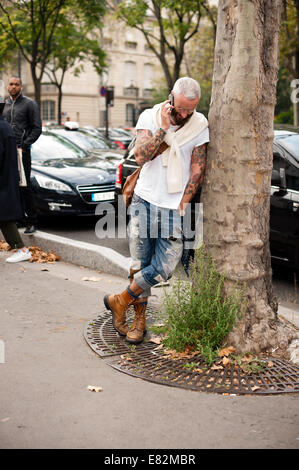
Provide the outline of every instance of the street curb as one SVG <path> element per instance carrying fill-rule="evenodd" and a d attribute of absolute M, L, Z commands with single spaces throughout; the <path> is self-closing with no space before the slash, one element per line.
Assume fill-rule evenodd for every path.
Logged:
<path fill-rule="evenodd" d="M 294 305 L 294 308 L 292 309 L 286 307 L 280 304 L 279 303 L 278 310 L 278 315 L 282 317 L 287 320 L 294 325 L 299 329 L 299 307 L 298 307 Z"/>
<path fill-rule="evenodd" d="M 52 250 L 56 254 L 60 256 L 64 262 L 69 262 L 75 265 L 83 266 L 95 270 L 101 270 L 106 273 L 122 277 L 126 279 L 128 278 L 130 258 L 124 256 L 110 248 L 95 245 L 91 243 L 83 242 L 45 232 L 37 231 L 33 234 L 23 234 L 24 230 L 20 230 L 26 246 L 38 246 L 44 251 L 48 252 Z M 278 309 L 278 314 L 299 328 L 299 306 L 295 305 L 292 309 L 280 303 Z"/>
<path fill-rule="evenodd" d="M 61 257 L 64 262 L 69 262 L 75 265 L 83 266 L 95 270 L 101 270 L 108 274 L 111 274 L 126 278 L 128 277 L 130 258 L 125 257 L 119 253 L 109 248 L 75 240 L 51 234 L 45 232 L 37 231 L 33 234 L 24 234 L 22 229 L 20 230 L 23 239 L 26 246 L 38 246 L 44 251 L 48 252 L 52 250 L 53 252 Z"/>

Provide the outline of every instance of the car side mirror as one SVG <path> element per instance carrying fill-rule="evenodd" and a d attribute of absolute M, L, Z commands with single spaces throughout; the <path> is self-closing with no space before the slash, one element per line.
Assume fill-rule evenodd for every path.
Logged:
<path fill-rule="evenodd" d="M 272 185 L 276 186 L 280 186 L 280 175 L 278 170 L 273 169 L 272 171 L 271 184 Z"/>
<path fill-rule="evenodd" d="M 286 184 L 286 180 L 285 169 L 283 168 L 278 169 L 280 170 L 276 170 L 274 169 L 272 170 L 271 185 L 278 186 L 281 190 L 285 190 L 287 189 Z"/>

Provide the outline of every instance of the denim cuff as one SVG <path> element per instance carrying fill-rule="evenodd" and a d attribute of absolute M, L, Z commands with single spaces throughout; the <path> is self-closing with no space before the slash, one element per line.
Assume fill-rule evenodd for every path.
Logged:
<path fill-rule="evenodd" d="M 142 273 L 142 271 L 140 271 L 134 275 L 134 279 L 138 286 L 144 290 L 145 291 L 150 291 L 152 284 L 149 283 L 145 278 Z"/>

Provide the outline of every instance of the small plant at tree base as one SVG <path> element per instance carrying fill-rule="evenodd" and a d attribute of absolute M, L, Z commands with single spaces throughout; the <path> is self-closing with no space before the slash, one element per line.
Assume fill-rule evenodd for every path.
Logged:
<path fill-rule="evenodd" d="M 244 291 L 237 283 L 228 295 L 224 293 L 224 286 L 225 276 L 219 274 L 213 261 L 203 246 L 195 252 L 194 260 L 190 264 L 190 283 L 179 279 L 174 281 L 171 292 L 165 292 L 163 301 L 167 316 L 167 336 L 162 340 L 166 347 L 180 351 L 184 351 L 188 345 L 199 351 L 209 365 L 217 358 L 217 351 L 242 314 Z"/>

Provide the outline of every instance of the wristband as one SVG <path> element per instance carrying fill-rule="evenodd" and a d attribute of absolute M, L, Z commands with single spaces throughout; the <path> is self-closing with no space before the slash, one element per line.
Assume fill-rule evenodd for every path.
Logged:
<path fill-rule="evenodd" d="M 161 130 L 166 134 L 168 132 L 165 130 L 161 127 L 158 129 Z"/>

